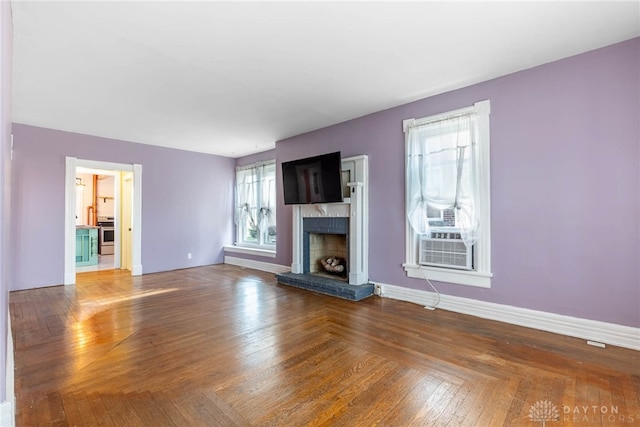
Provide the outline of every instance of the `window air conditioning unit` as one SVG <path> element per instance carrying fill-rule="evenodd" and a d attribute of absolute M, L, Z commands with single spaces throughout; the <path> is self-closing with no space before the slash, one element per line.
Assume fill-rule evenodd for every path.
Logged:
<path fill-rule="evenodd" d="M 460 269 L 469 270 L 473 270 L 473 246 L 467 247 L 462 240 L 460 230 L 453 228 L 432 229 L 429 234 L 421 235 L 419 241 L 419 264 L 424 265 Z"/>

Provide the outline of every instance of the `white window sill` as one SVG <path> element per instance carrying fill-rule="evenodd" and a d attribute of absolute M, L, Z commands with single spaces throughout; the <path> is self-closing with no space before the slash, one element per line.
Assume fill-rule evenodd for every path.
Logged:
<path fill-rule="evenodd" d="M 403 265 L 408 277 L 423 279 L 427 278 L 436 281 L 463 285 L 476 287 L 487 288 L 491 288 L 491 282 L 492 274 L 483 272 L 460 270 L 405 264 Z"/>
<path fill-rule="evenodd" d="M 253 255 L 274 258 L 276 257 L 276 253 L 275 249 L 268 249 L 255 247 L 239 246 L 235 245 L 233 246 L 224 246 L 225 252 L 246 254 L 247 255 Z"/>

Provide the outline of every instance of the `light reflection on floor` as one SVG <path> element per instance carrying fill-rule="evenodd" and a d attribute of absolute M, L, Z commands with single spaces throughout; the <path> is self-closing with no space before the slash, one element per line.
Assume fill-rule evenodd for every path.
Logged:
<path fill-rule="evenodd" d="M 117 351 L 119 346 L 129 337 L 135 333 L 134 320 L 131 315 L 131 309 L 117 310 L 117 304 L 176 291 L 179 288 L 165 288 L 134 291 L 128 295 L 119 295 L 78 301 L 79 309 L 76 322 L 72 324 L 71 342 L 68 344 L 74 355 L 72 360 L 73 366 L 73 372 L 78 373 L 98 359 L 106 356 L 110 353 Z M 118 359 L 123 368 L 129 362 L 125 356 Z M 77 378 L 71 375 L 68 382 L 72 382 Z M 106 348 L 100 345 L 106 343 Z"/>

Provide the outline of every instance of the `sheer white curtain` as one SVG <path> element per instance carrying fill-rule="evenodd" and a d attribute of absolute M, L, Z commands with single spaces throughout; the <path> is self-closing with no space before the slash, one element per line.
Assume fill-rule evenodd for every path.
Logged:
<path fill-rule="evenodd" d="M 428 210 L 455 209 L 455 227 L 460 229 L 462 238 L 467 246 L 472 245 L 477 241 L 478 221 L 479 184 L 476 164 L 477 154 L 475 114 L 467 114 L 459 116 L 446 118 L 422 124 L 410 125 L 406 131 L 407 193 L 407 217 L 416 234 L 428 234 L 429 230 Z"/>
<path fill-rule="evenodd" d="M 261 232 L 265 233 L 269 232 L 270 227 L 275 230 L 276 221 L 275 210 L 276 191 L 275 172 L 275 163 L 269 163 L 258 166 L 260 169 L 258 176 L 260 181 L 260 192 L 258 202 L 259 211 L 258 212 L 258 226 Z"/>
<path fill-rule="evenodd" d="M 271 162 L 242 167 L 237 167 L 236 172 L 236 189 L 235 224 L 245 228 L 245 235 L 249 229 L 257 230 L 257 235 L 261 236 L 256 243 L 266 243 L 268 233 L 275 235 L 276 218 L 275 213 L 275 163 Z M 245 240 L 246 236 L 238 236 L 239 240 Z"/>
<path fill-rule="evenodd" d="M 236 225 L 247 225 L 257 227 L 256 215 L 257 197 L 257 168 L 252 167 L 236 168 L 236 198 L 235 221 Z"/>

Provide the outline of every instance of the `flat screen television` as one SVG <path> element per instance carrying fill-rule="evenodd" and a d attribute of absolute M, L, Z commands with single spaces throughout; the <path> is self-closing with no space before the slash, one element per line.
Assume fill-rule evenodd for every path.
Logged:
<path fill-rule="evenodd" d="M 343 202 L 341 175 L 341 152 L 336 152 L 282 163 L 282 168 L 284 201 L 285 205 Z"/>

